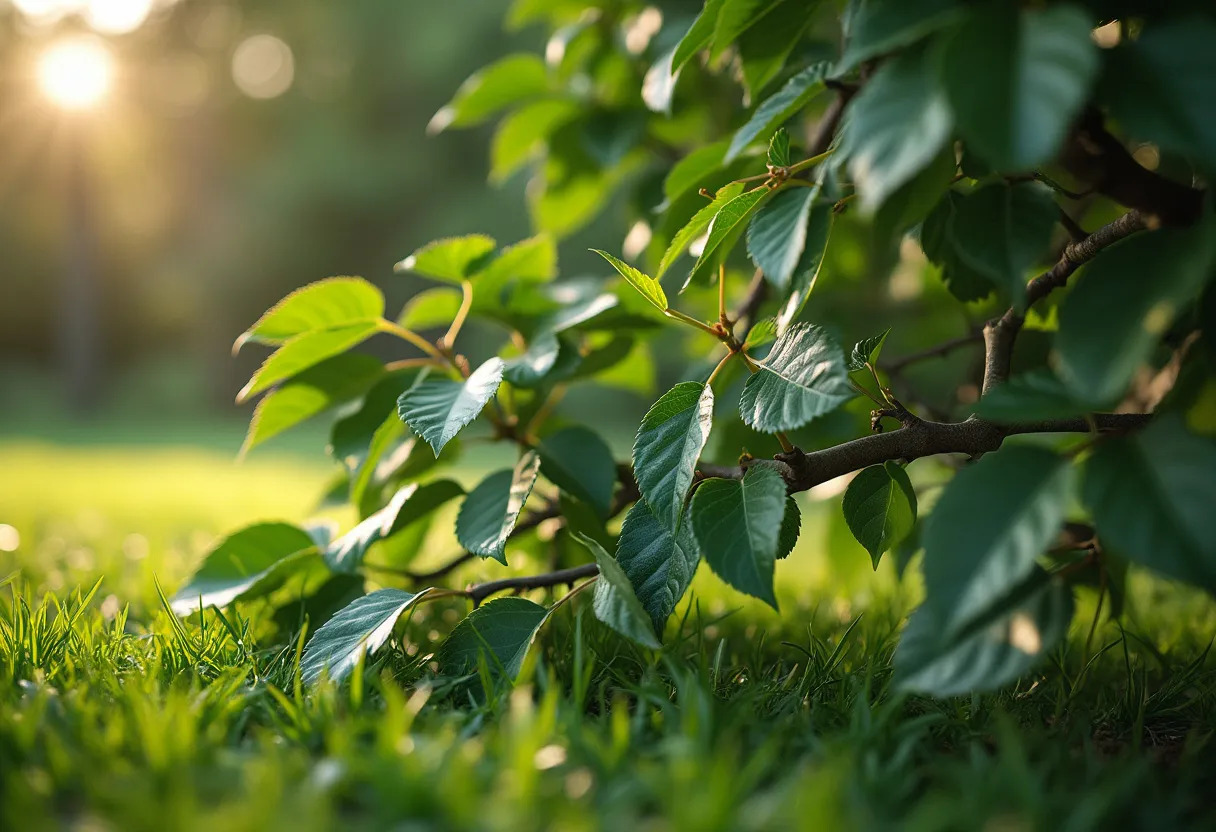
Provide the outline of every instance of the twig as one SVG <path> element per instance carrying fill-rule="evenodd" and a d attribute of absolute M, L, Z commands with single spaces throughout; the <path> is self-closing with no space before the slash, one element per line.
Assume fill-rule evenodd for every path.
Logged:
<path fill-rule="evenodd" d="M 963 336 L 957 337 L 928 348 L 888 361 L 880 361 L 879 367 L 889 373 L 898 373 L 910 365 L 927 359 L 944 357 L 957 350 L 969 346 L 983 344 L 983 332 L 980 328 Z"/>
<path fill-rule="evenodd" d="M 1102 250 L 1133 234 L 1151 227 L 1150 219 L 1140 212 L 1133 210 L 1091 234 L 1082 241 L 1068 245 L 1055 265 L 1031 281 L 1026 288 L 1026 308 L 1030 307 L 1055 289 L 1061 287 L 1080 266 L 1096 257 Z M 1002 383 L 1008 378 L 1014 343 L 1024 323 L 1024 317 L 1013 306 L 999 318 L 989 322 L 984 328 L 983 335 L 986 348 L 985 365 L 982 393 L 986 394 L 996 385 Z"/>
<path fill-rule="evenodd" d="M 565 584 L 572 584 L 582 578 L 598 575 L 599 571 L 597 564 L 586 564 L 579 566 L 536 575 L 508 578 L 472 585 L 461 593 L 472 600 L 474 607 L 479 606 L 488 596 L 507 590 L 519 591 L 552 587 Z"/>

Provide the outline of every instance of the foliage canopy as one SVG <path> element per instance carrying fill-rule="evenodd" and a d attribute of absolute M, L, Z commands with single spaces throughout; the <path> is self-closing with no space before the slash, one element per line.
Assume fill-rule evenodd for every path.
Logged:
<path fill-rule="evenodd" d="M 655 650 L 701 559 L 731 587 L 775 606 L 774 563 L 791 552 L 799 532 L 798 492 L 853 474 L 841 503 L 848 526 L 877 564 L 895 549 L 902 569 L 919 550 L 926 593 L 895 656 L 898 686 L 941 696 L 1001 686 L 1036 668 L 1068 630 L 1078 584 L 1117 596 L 1127 561 L 1216 590 L 1216 547 L 1202 525 L 1216 502 L 1216 288 L 1216 222 L 1204 184 L 1216 169 L 1216 14 L 1204 3 L 1120 3 L 1116 20 L 1103 2 L 967 3 L 950 0 L 854 0 L 850 2 L 711 0 L 690 19 L 631 3 L 516 2 L 512 22 L 541 21 L 553 31 L 544 55 L 513 54 L 472 75 L 431 123 L 435 132 L 496 119 L 491 179 L 532 166 L 529 208 L 538 236 L 505 247 L 480 234 L 429 242 L 397 265 L 438 283 L 388 319 L 379 289 L 357 277 L 323 280 L 288 296 L 238 339 L 276 347 L 241 395 L 262 393 L 245 448 L 346 401 L 329 449 L 343 469 L 331 498 L 350 501 L 362 520 L 344 535 L 268 524 L 239 531 L 219 545 L 173 603 L 178 612 L 270 595 L 293 578 L 315 594 L 344 572 L 413 583 L 356 598 L 312 634 L 303 653 L 308 679 L 343 676 L 390 637 L 396 618 L 429 598 L 465 595 L 475 607 L 436 652 L 447 673 L 515 678 L 552 611 L 593 580 L 593 613 L 622 636 Z M 865 231 L 876 253 L 902 249 L 929 264 L 956 300 L 989 321 L 955 342 L 892 361 L 882 357 L 887 321 L 844 334 L 810 302 L 837 224 Z M 593 426 L 567 423 L 558 405 L 567 387 L 643 373 L 649 348 L 675 331 L 692 362 L 642 419 L 630 460 L 618 460 Z M 460 499 L 454 534 L 465 554 L 507 562 L 551 539 L 582 562 L 548 573 L 443 590 L 409 568 L 436 509 Z M 902 370 L 915 361 L 983 342 L 981 393 L 955 419 L 923 404 Z M 556 280 L 556 242 L 590 223 L 622 194 L 639 221 L 620 255 L 596 249 L 606 263 L 596 279 Z M 474 432 L 518 449 L 518 463 L 489 475 L 468 493 L 443 476 Z M 922 521 L 913 462 L 943 455 L 959 463 Z M 390 333 L 415 353 L 382 366 L 350 350 L 375 333 Z M 472 318 L 503 334 L 497 354 L 465 355 L 459 335 Z M 480 604 L 496 592 L 574 585 L 548 609 L 520 598 Z M 1051 347 L 1014 365 L 1020 334 L 1032 327 Z M 842 443 L 821 425 L 843 409 L 855 433 Z M 773 436 L 781 451 L 759 458 L 746 451 Z M 377 544 L 391 544 L 392 562 L 366 559 Z M 418 331 L 443 323 L 438 339 Z"/>

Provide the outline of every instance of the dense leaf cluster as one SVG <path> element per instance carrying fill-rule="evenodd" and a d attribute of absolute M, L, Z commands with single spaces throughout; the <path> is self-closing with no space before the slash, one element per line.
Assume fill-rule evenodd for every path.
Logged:
<path fill-rule="evenodd" d="M 275 347 L 241 397 L 262 393 L 245 448 L 346 401 L 329 449 L 343 470 L 333 496 L 352 503 L 362 520 L 344 535 L 271 523 L 240 530 L 218 546 L 174 603 L 178 611 L 271 595 L 289 581 L 305 594 L 330 592 L 341 577 L 384 569 L 416 580 L 413 590 L 381 589 L 353 601 L 312 634 L 304 654 L 305 681 L 345 675 L 414 603 L 450 595 L 409 570 L 437 508 L 459 499 L 454 536 L 467 555 L 506 561 L 538 536 L 581 546 L 583 566 L 459 589 L 476 607 L 436 651 L 442 673 L 514 679 L 551 610 L 579 594 L 583 583 L 548 608 L 518 597 L 476 606 L 496 591 L 552 587 L 594 576 L 593 613 L 620 634 L 655 650 L 701 560 L 724 582 L 775 607 L 774 564 L 793 550 L 802 520 L 794 494 L 851 473 L 841 504 L 849 528 L 877 565 L 886 551 L 923 552 L 925 602 L 912 617 L 895 660 L 901 686 L 944 695 L 1002 685 L 1031 670 L 1069 629 L 1075 584 L 1095 585 L 1116 600 L 1126 560 L 1216 590 L 1216 544 L 1203 526 L 1216 502 L 1214 341 L 1216 225 L 1203 185 L 1216 168 L 1216 16 L 1202 4 L 1120 4 L 1117 19 L 1101 4 L 856 0 L 838 17 L 833 4 L 790 0 L 710 0 L 690 19 L 634 3 L 516 3 L 514 22 L 542 21 L 553 30 L 544 55 L 514 54 L 471 76 L 431 123 L 436 132 L 501 117 L 492 145 L 492 179 L 532 165 L 529 205 L 538 236 L 503 248 L 481 234 L 434 241 L 397 266 L 437 282 L 390 320 L 380 290 L 358 277 L 323 280 L 286 297 L 238 339 Z M 892 392 L 879 319 L 847 353 L 807 301 L 821 276 L 834 222 L 846 210 L 865 217 L 877 246 L 913 245 L 961 303 L 995 297 L 1004 311 L 985 325 L 983 394 L 963 421 L 932 421 Z M 683 331 L 707 360 L 655 401 L 638 428 L 630 460 L 618 460 L 593 427 L 565 422 L 558 403 L 571 384 L 624 382 L 647 373 L 646 348 L 663 326 Z M 598 278 L 556 281 L 556 240 L 587 224 L 621 191 L 628 191 L 639 220 L 621 256 L 598 250 L 607 265 Z M 452 463 L 472 427 L 518 449 L 517 464 L 489 474 L 469 492 L 434 472 Z M 808 427 L 861 396 L 872 400 L 871 434 L 807 451 Z M 951 453 L 961 464 L 922 524 L 912 460 Z M 1050 361 L 1013 375 L 1013 348 L 1028 319 L 1051 339 Z M 509 333 L 496 356 L 461 353 L 458 336 L 471 316 Z M 378 332 L 394 335 L 418 354 L 384 365 L 350 349 Z M 774 434 L 783 450 L 770 460 L 747 455 L 743 436 Z M 716 132 L 717 112 L 741 98 L 745 101 Z M 710 431 L 723 424 L 726 446 L 709 445 Z M 746 261 L 755 276 L 745 285 L 734 268 Z M 436 340 L 418 331 L 446 325 Z"/>

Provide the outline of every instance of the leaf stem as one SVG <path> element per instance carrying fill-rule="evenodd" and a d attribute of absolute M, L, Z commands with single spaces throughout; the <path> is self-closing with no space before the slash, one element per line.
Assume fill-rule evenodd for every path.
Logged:
<path fill-rule="evenodd" d="M 712 335 L 716 338 L 719 337 L 717 331 L 711 326 L 673 308 L 668 307 L 663 313 L 667 316 L 702 330 Z"/>
<path fill-rule="evenodd" d="M 470 311 L 473 299 L 473 287 L 471 281 L 466 279 L 461 282 L 462 294 L 462 301 L 455 317 L 441 341 L 443 348 L 450 349 L 459 333 Z"/>
<path fill-rule="evenodd" d="M 734 351 L 728 351 L 727 353 L 716 366 L 706 381 L 706 386 L 711 385 L 720 372 L 730 360 L 733 357 L 737 354 L 741 354 Z"/>
<path fill-rule="evenodd" d="M 447 363 L 447 359 L 436 347 L 425 340 L 422 336 L 395 323 L 382 318 L 378 323 L 378 328 L 382 331 L 393 335 L 413 345 L 439 362 Z"/>
<path fill-rule="evenodd" d="M 718 297 L 719 320 L 725 325 L 727 320 L 725 298 L 725 282 L 726 278 L 725 271 L 725 263 L 719 264 Z"/>
<path fill-rule="evenodd" d="M 435 359 L 429 358 L 411 358 L 388 362 L 385 366 L 386 371 L 393 371 L 402 370 L 420 367 L 431 367 L 446 370 L 448 369 L 448 365 Z"/>
<path fill-rule="evenodd" d="M 834 149 L 828 149 L 822 153 L 799 162 L 789 168 L 790 175 L 792 176 L 818 164 L 834 153 Z"/>

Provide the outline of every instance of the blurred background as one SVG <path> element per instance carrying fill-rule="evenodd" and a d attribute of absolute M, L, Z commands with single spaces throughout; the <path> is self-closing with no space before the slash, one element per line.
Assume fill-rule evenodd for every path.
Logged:
<path fill-rule="evenodd" d="M 414 290 L 411 278 L 392 275 L 391 264 L 432 237 L 478 230 L 508 241 L 528 234 L 521 180 L 486 186 L 488 129 L 428 137 L 426 123 L 472 70 L 508 51 L 535 47 L 543 31 L 503 32 L 504 0 L 450 0 L 441 4 L 387 0 L 341 3 L 309 0 L 0 0 L 0 429 L 5 433 L 79 438 L 108 424 L 140 436 L 185 423 L 205 432 L 215 420 L 239 423 L 249 415 L 232 407 L 233 396 L 262 357 L 250 351 L 233 361 L 228 347 L 261 311 L 294 287 L 333 274 L 360 274 L 378 283 L 398 302 Z"/>
<path fill-rule="evenodd" d="M 33 585 L 56 590 L 106 575 L 105 597 L 153 600 L 153 575 L 171 590 L 221 534 L 258 519 L 303 520 L 312 514 L 334 468 L 324 452 L 331 418 L 317 418 L 236 460 L 253 404 L 234 405 L 236 392 L 266 354 L 256 348 L 231 356 L 233 339 L 290 290 L 330 275 L 363 275 L 386 291 L 390 317 L 422 282 L 391 271 L 394 263 L 432 238 L 482 231 L 507 244 L 530 235 L 527 165 L 502 181 L 488 182 L 493 123 L 428 136 L 427 126 L 468 75 L 505 54 L 528 52 L 562 64 L 562 40 L 538 22 L 504 26 L 509 0 L 360 0 L 0 0 L 0 574 L 19 568 Z M 898 322 L 886 352 L 899 355 L 964 334 L 984 315 L 954 303 L 913 244 L 904 251 L 870 244 L 866 222 L 838 221 L 812 314 L 849 343 Z M 596 126 L 595 165 L 629 167 L 616 144 L 637 142 L 642 73 L 666 37 L 684 32 L 702 3 L 681 0 L 635 14 L 622 31 L 629 63 L 606 62 L 613 108 L 632 116 Z M 586 248 L 645 248 L 626 240 L 659 201 L 670 158 L 655 157 L 639 178 L 642 201 L 605 193 L 603 210 L 576 213 L 560 193 L 547 223 L 559 235 L 562 278 L 605 268 Z M 638 420 L 659 392 L 687 375 L 692 357 L 663 343 L 615 391 L 586 390 L 563 401 L 565 416 L 594 425 L 626 457 Z M 832 562 L 783 567 L 845 592 L 875 588 L 868 556 L 851 538 L 838 507 L 841 487 L 807 498 L 805 549 L 830 551 Z M 695 81 L 720 85 L 722 106 L 659 121 L 674 156 L 746 118 L 747 95 L 726 75 Z M 946 405 L 964 403 L 979 353 L 965 350 L 916 368 L 919 390 Z M 860 400 L 799 441 L 813 448 L 864 432 L 869 405 Z M 835 34 L 808 41 L 808 55 L 831 54 Z M 360 349 L 396 359 L 395 344 L 373 340 Z M 723 459 L 737 455 L 741 443 L 725 435 Z M 489 462 L 478 456 L 482 468 L 457 474 L 473 484 Z M 742 445 L 763 455 L 753 436 Z M 731 279 L 743 287 L 751 269 Z"/>

